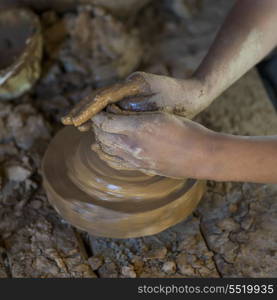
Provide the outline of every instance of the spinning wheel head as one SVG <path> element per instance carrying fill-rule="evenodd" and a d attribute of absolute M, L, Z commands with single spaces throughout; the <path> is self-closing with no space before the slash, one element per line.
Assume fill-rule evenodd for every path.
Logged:
<path fill-rule="evenodd" d="M 93 132 L 82 133 L 73 127 L 69 126 L 61 130 L 52 141 L 45 155 L 42 166 L 44 186 L 49 200 L 58 212 L 71 224 L 94 235 L 116 238 L 129 238 L 155 234 L 181 221 L 192 213 L 203 195 L 205 188 L 205 182 L 192 180 L 180 180 L 157 176 L 148 176 L 137 171 L 121 171 L 111 168 L 103 161 L 98 156 L 90 147 L 94 140 Z"/>

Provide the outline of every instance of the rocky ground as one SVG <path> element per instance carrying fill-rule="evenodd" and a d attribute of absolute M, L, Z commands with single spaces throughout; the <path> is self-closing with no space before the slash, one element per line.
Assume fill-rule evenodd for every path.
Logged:
<path fill-rule="evenodd" d="M 42 186 L 40 170 L 41 160 L 51 138 L 62 126 L 58 120 L 75 103 L 96 88 L 120 79 L 136 69 L 184 78 L 195 69 L 205 54 L 232 1 L 215 1 L 203 0 L 169 1 L 165 0 L 151 2 L 135 15 L 125 18 L 114 16 L 99 7 L 81 6 L 70 12 L 57 12 L 50 10 L 40 13 L 43 29 L 44 45 L 43 72 L 40 80 L 30 92 L 19 98 L 8 102 L 0 101 L 0 277 L 221 277 L 228 276 L 277 277 L 277 234 L 275 228 L 277 220 L 277 187 L 273 185 L 263 185 L 243 183 L 221 183 L 209 182 L 207 192 L 195 213 L 185 221 L 157 235 L 142 238 L 122 240 L 92 237 L 73 228 L 58 216 L 48 202 Z M 215 130 L 238 134 L 257 135 L 276 134 L 277 118 L 255 71 L 251 71 L 217 100 L 207 110 L 197 117 L 198 121 Z"/>

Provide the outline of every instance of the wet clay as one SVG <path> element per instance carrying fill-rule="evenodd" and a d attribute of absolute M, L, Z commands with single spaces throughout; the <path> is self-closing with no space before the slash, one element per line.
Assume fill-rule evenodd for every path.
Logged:
<path fill-rule="evenodd" d="M 150 94 L 150 89 L 146 81 L 141 77 L 138 76 L 132 80 L 130 80 L 125 82 L 119 83 L 100 89 L 99 89 L 97 93 L 93 93 L 89 95 L 73 108 L 69 114 L 62 118 L 63 125 L 72 125 L 79 126 L 88 121 L 93 116 L 105 108 L 109 105 L 127 97 L 134 97 L 140 93 L 145 94 Z M 125 112 L 118 107 L 116 108 L 121 112 Z M 132 112 L 128 112 L 129 114 Z"/>
<path fill-rule="evenodd" d="M 187 180 L 180 180 L 158 176 L 149 176 L 138 171 L 117 170 L 110 167 L 90 148 L 95 141 L 92 131 L 82 133 L 72 126 L 68 126 L 59 132 L 52 141 L 45 155 L 42 168 L 45 189 L 49 200 L 58 212 L 73 225 L 94 235 L 117 238 L 126 238 L 143 236 L 157 233 L 183 220 L 195 209 L 205 189 L 205 183 L 201 181 Z"/>

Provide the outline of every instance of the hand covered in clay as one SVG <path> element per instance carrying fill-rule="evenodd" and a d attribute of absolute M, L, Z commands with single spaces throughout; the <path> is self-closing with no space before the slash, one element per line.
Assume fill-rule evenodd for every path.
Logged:
<path fill-rule="evenodd" d="M 146 113 L 129 116 L 125 115 L 118 115 L 102 112 L 97 115 L 92 119 L 97 140 L 97 144 L 93 146 L 94 150 L 104 156 L 106 162 L 114 168 L 123 169 L 136 169 L 147 173 L 163 175 L 168 177 L 179 178 L 189 177 L 192 178 L 203 178 L 208 167 L 208 153 L 212 146 L 212 140 L 215 133 L 196 123 L 181 117 L 174 116 L 166 113 Z"/>
<path fill-rule="evenodd" d="M 141 72 L 135 72 L 122 83 L 118 83 L 108 87 L 100 89 L 93 94 L 87 97 L 73 108 L 71 112 L 62 119 L 63 125 L 75 125 L 81 130 L 86 130 L 90 128 L 90 122 L 88 122 L 91 118 L 110 104 L 117 103 L 117 108 L 122 111 L 133 112 L 153 112 L 162 111 L 191 118 L 206 107 L 202 100 L 204 92 L 202 83 L 197 79 L 193 79 L 183 80 Z"/>

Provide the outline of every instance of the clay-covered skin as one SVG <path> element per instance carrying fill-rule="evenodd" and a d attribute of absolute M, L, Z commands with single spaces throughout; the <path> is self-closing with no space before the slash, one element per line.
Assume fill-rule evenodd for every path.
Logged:
<path fill-rule="evenodd" d="M 277 136 L 256 137 L 229 135 L 212 131 L 190 120 L 164 113 L 153 114 L 149 113 L 130 116 L 124 115 L 117 115 L 103 112 L 93 117 L 93 121 L 98 141 L 102 150 L 110 155 L 114 164 L 124 162 L 125 168 L 128 164 L 131 168 L 171 177 L 187 178 L 208 179 L 223 181 L 240 181 L 277 183 L 277 169 L 271 167 L 277 164 L 276 150 L 277 146 Z"/>
<path fill-rule="evenodd" d="M 132 93 L 124 92 L 121 99 L 113 99 L 113 95 L 107 90 L 109 97 L 108 103 L 112 103 L 119 102 L 119 106 L 123 109 L 131 111 L 164 111 L 180 115 L 191 118 L 210 105 L 212 101 L 230 86 L 273 49 L 277 42 L 275 31 L 277 16 L 277 2 L 274 0 L 267 0 L 263 1 L 255 0 L 246 0 L 242 1 L 238 1 L 224 23 L 207 55 L 193 75 L 191 79 L 181 80 L 165 76 L 159 76 L 140 72 L 131 77 L 135 82 L 139 78 L 137 85 L 139 92 L 135 95 Z M 71 117 L 64 120 L 64 124 L 73 124 L 78 127 L 90 119 L 95 114 L 105 108 L 99 104 L 100 98 L 97 102 L 92 96 L 90 100 L 90 108 L 86 113 L 87 105 L 82 105 Z M 148 87 L 146 97 L 140 97 L 145 95 L 145 88 L 140 86 L 141 81 L 146 82 Z M 95 110 L 91 110 L 91 106 L 95 106 Z M 102 90 L 101 95 L 106 94 Z"/>
<path fill-rule="evenodd" d="M 137 86 L 139 91 L 135 96 L 132 92 L 128 96 L 128 82 L 122 85 L 123 90 L 122 99 L 113 97 L 113 93 L 101 91 L 101 96 L 92 97 L 89 104 L 83 104 L 63 120 L 63 124 L 81 126 L 81 130 L 88 130 L 91 126 L 85 123 L 96 114 L 105 108 L 108 104 L 117 102 L 120 108 L 128 111 L 137 112 L 161 111 L 185 116 L 191 118 L 206 107 L 218 96 L 267 54 L 275 46 L 277 41 L 275 31 L 277 16 L 277 8 L 276 1 L 270 0 L 261 1 L 253 0 L 237 1 L 237 3 L 227 18 L 209 52 L 191 79 L 181 80 L 164 76 L 159 76 L 146 73 L 137 73 L 129 79 Z M 223 135 L 221 141 L 217 146 L 226 149 L 219 154 L 219 167 L 211 170 L 209 178 L 220 180 L 240 180 L 260 182 L 276 182 L 276 173 L 268 172 L 266 167 L 275 162 L 272 153 L 276 148 L 274 138 L 264 141 L 260 138 L 253 138 L 250 143 L 246 138 L 227 137 Z M 152 144 L 152 148 L 148 152 L 148 156 L 143 157 L 138 165 L 135 154 L 130 157 L 131 150 L 120 156 L 138 167 L 144 167 L 164 172 L 161 161 L 153 167 L 146 162 L 155 161 L 154 153 L 158 153 L 158 147 Z M 199 167 L 196 175 L 193 169 L 188 174 L 201 178 L 203 169 L 210 169 L 209 166 L 204 168 L 201 162 L 206 162 L 211 160 L 208 154 L 200 160 L 193 161 Z M 105 148 L 105 144 L 100 146 L 103 151 L 113 149 L 117 151 L 120 147 L 126 149 L 127 143 L 122 139 L 121 143 L 117 138 L 116 147 L 109 142 L 111 146 Z M 234 159 L 238 164 L 235 169 L 233 164 L 228 164 L 228 154 L 232 148 L 231 155 L 235 154 Z M 145 149 L 152 139 L 148 140 L 146 131 L 140 135 L 145 137 L 140 142 Z M 261 176 L 253 176 L 258 159 L 259 165 L 264 171 Z M 134 117 L 127 122 L 132 128 L 134 137 L 137 128 L 131 124 L 136 124 Z M 144 128 L 151 127 L 150 123 L 141 118 L 142 124 L 137 124 Z M 170 167 L 175 164 L 173 160 L 172 165 L 168 165 L 168 174 L 178 174 L 176 166 L 173 173 Z M 145 96 L 145 88 L 141 88 L 141 82 L 145 82 L 148 89 Z M 268 153 L 266 162 L 263 160 L 262 151 Z M 166 152 L 168 156 L 162 159 L 166 159 L 177 152 Z M 102 132 L 96 131 L 97 139 L 101 140 L 100 136 Z M 164 149 L 171 149 L 171 145 L 164 144 Z M 193 152 L 200 153 L 195 147 L 191 154 L 194 159 Z M 258 148 L 256 152 L 251 151 L 254 145 Z M 186 139 L 186 144 L 190 145 L 191 138 Z M 175 136 L 174 129 L 167 133 Z M 181 160 L 181 152 L 179 148 L 178 154 Z M 161 135 L 169 143 L 169 139 Z M 159 132 L 158 126 L 154 131 Z M 129 131 L 128 137 L 133 136 Z M 137 147 L 140 152 L 143 148 Z M 208 144 L 214 144 L 211 140 Z M 102 101 L 103 105 L 99 105 Z"/>
<path fill-rule="evenodd" d="M 204 109 L 206 101 L 205 100 L 206 94 L 202 82 L 196 79 L 179 80 L 179 79 L 142 72 L 135 72 L 127 78 L 127 80 L 117 84 L 100 89 L 93 94 L 89 96 L 74 107 L 62 120 L 64 125 L 71 125 L 80 126 L 91 119 L 92 117 L 112 103 L 117 103 L 119 108 L 127 112 L 148 112 L 159 111 L 166 112 L 191 118 Z"/>
<path fill-rule="evenodd" d="M 191 118 L 208 106 L 212 101 L 269 52 L 276 44 L 276 35 L 273 36 L 273 29 L 276 23 L 276 10 L 270 11 L 272 5 L 276 6 L 276 2 L 271 0 L 267 0 L 264 6 L 260 1 L 245 1 L 236 5 L 224 24 L 208 54 L 191 79 L 181 80 L 165 76 L 159 76 L 147 73 L 138 72 L 130 76 L 128 80 L 120 86 L 124 90 L 119 98 L 113 98 L 110 88 L 100 92 L 100 96 L 91 97 L 90 100 L 89 110 L 85 103 L 80 105 L 77 112 L 75 111 L 64 120 L 64 124 L 73 124 L 78 127 L 87 121 L 108 104 L 118 102 L 120 107 L 125 110 L 132 111 L 164 111 L 180 115 Z M 129 91 L 128 85 L 131 79 L 137 87 L 137 94 L 133 93 L 133 84 Z M 246 13 L 253 3 L 253 14 Z M 242 10 L 246 18 L 242 18 Z M 240 19 L 240 23 L 233 21 Z M 103 101 L 103 105 L 98 104 Z M 263 13 L 259 13 L 262 9 Z M 147 83 L 142 85 L 142 82 Z"/>
<path fill-rule="evenodd" d="M 171 115 L 167 113 L 150 113 L 128 116 L 117 115 L 101 112 L 93 118 L 94 130 L 100 147 L 106 154 L 105 159 L 115 166 L 119 166 L 123 165 L 127 168 L 140 170 L 155 174 L 159 174 L 163 176 L 179 178 L 207 178 L 212 167 L 213 159 L 207 160 L 210 151 L 211 158 L 213 154 L 213 139 L 215 139 L 216 134 L 201 125 L 184 118 Z"/>
<path fill-rule="evenodd" d="M 194 75 L 205 82 L 205 89 L 209 96 L 207 106 L 217 97 L 266 56 L 277 44 L 276 24 L 277 20 L 277 1 L 273 0 L 244 0 L 242 1 L 237 1 L 233 8 L 228 15 L 209 51 L 207 55 L 198 68 Z"/>
<path fill-rule="evenodd" d="M 92 117 L 105 108 L 110 104 L 115 103 L 126 97 L 134 97 L 140 93 L 142 93 L 146 95 L 149 94 L 150 90 L 146 82 L 141 77 L 137 77 L 136 80 L 132 80 L 125 82 L 112 85 L 105 88 L 100 89 L 94 94 L 88 96 L 79 103 L 71 110 L 69 114 L 62 118 L 63 125 L 73 125 L 78 126 L 83 124 L 91 119 Z"/>
<path fill-rule="evenodd" d="M 149 157 L 144 159 L 153 162 L 151 166 L 141 160 L 137 165 L 135 164 L 136 158 L 125 153 L 125 160 L 118 155 L 113 155 L 116 146 L 120 150 L 120 141 L 115 145 L 107 136 L 105 142 L 101 144 L 104 134 L 95 124 L 93 117 L 104 109 L 112 113 L 110 117 L 117 115 L 133 116 L 133 120 L 129 119 L 131 126 L 135 130 L 142 126 L 149 129 L 157 126 L 157 115 L 148 115 L 146 114 L 152 112 L 164 112 L 168 114 L 172 114 L 184 116 L 191 118 L 203 109 L 202 104 L 206 103 L 202 99 L 205 95 L 200 81 L 192 79 L 190 80 L 181 80 L 165 76 L 160 76 L 142 72 L 135 72 L 123 82 L 100 89 L 93 94 L 88 96 L 73 108 L 62 120 L 63 124 L 76 126 L 81 131 L 87 131 L 93 127 L 97 143 L 93 148 L 103 160 L 107 161 L 113 168 L 120 169 L 139 169 L 145 173 L 150 174 L 161 174 L 167 176 L 185 178 L 184 174 L 180 174 L 180 166 L 177 160 L 175 168 L 167 166 L 170 170 L 166 170 L 166 165 L 162 166 Z M 172 135 L 177 135 L 174 132 L 175 128 L 167 128 L 165 125 L 164 130 L 165 142 L 169 143 L 165 145 L 164 149 L 175 150 L 170 148 L 170 142 L 167 138 Z M 178 141 L 174 144 L 179 144 L 179 160 L 184 152 L 184 147 L 181 134 Z M 165 152 L 169 155 L 161 160 L 165 162 L 173 161 L 168 157 L 175 157 L 170 151 Z M 146 115 L 145 116 L 135 116 L 142 112 Z M 195 172 L 190 172 L 190 168 L 188 168 L 188 174 L 194 174 Z M 156 149 L 152 149 L 152 153 L 155 154 Z M 157 148 L 164 148 L 157 145 Z"/>

